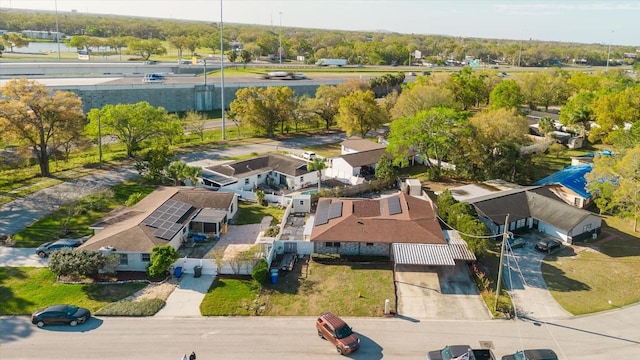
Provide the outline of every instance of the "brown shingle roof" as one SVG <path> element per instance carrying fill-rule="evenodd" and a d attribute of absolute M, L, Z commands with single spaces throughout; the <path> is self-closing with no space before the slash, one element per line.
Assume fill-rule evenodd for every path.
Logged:
<path fill-rule="evenodd" d="M 353 167 L 357 167 L 371 165 L 378 163 L 378 162 L 382 156 L 389 156 L 384 148 L 380 149 L 365 151 L 356 153 L 346 154 L 341 156 L 347 163 Z"/>
<path fill-rule="evenodd" d="M 105 227 L 89 239 L 81 248 L 96 251 L 105 246 L 111 246 L 121 252 L 145 252 L 150 253 L 154 246 L 165 245 L 169 242 L 153 236 L 156 229 L 141 222 L 168 200 L 171 199 L 184 202 L 198 208 L 210 208 L 227 209 L 233 200 L 234 195 L 230 193 L 218 192 L 206 189 L 190 189 L 175 187 L 161 187 L 147 196 L 131 208 L 124 212 L 122 211 L 109 215 L 92 227 Z M 186 219 L 184 224 L 190 220 Z"/>
<path fill-rule="evenodd" d="M 338 242 L 409 243 L 446 244 L 442 230 L 435 216 L 435 209 L 430 201 L 418 199 L 402 193 L 392 196 L 399 198 L 401 213 L 390 215 L 387 204 L 387 198 L 377 199 L 331 199 L 332 203 L 336 201 L 342 201 L 342 216 L 328 220 L 326 224 L 314 224 L 311 236 L 311 241 Z"/>
<path fill-rule="evenodd" d="M 356 136 L 352 136 L 340 143 L 344 148 L 352 149 L 359 152 L 386 148 L 386 146 L 382 144 L 378 143 Z"/>

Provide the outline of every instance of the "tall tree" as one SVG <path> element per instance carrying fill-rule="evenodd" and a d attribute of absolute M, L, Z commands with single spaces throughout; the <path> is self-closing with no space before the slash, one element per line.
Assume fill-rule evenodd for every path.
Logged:
<path fill-rule="evenodd" d="M 455 99 L 462 104 L 464 111 L 480 103 L 483 95 L 486 92 L 485 85 L 479 75 L 475 74 L 469 66 L 463 68 L 460 72 L 452 74 L 447 81 L 445 85 L 453 94 Z"/>
<path fill-rule="evenodd" d="M 625 218 L 633 220 L 634 226 L 634 232 L 638 232 L 638 217 L 640 210 L 640 145 L 634 148 L 629 150 L 621 157 L 609 156 L 595 156 L 593 170 L 585 176 L 587 180 L 587 185 L 589 189 L 597 198 L 595 202 L 602 213 L 609 211 L 615 215 Z"/>
<path fill-rule="evenodd" d="M 439 106 L 443 106 L 453 108 L 456 104 L 452 92 L 442 86 L 438 86 L 429 82 L 421 82 L 415 81 L 419 83 L 413 86 L 409 86 L 404 89 L 399 96 L 395 105 L 391 110 L 391 114 L 393 119 L 404 117 L 412 117 L 421 111 L 430 109 Z"/>
<path fill-rule="evenodd" d="M 251 52 L 250 52 L 247 50 L 242 50 L 240 56 L 244 68 L 246 68 L 246 65 L 250 63 L 252 59 L 252 57 Z"/>
<path fill-rule="evenodd" d="M 128 45 L 129 52 L 139 56 L 145 60 L 147 60 L 153 55 L 163 55 L 167 53 L 167 50 L 158 39 L 150 39 L 148 40 L 137 40 L 131 41 Z"/>
<path fill-rule="evenodd" d="M 3 96 L 0 100 L 0 122 L 6 133 L 23 143 L 32 148 L 37 157 L 40 168 L 41 176 L 50 176 L 49 157 L 53 149 L 49 148 L 51 144 L 56 143 L 55 137 L 77 139 L 83 126 L 84 117 L 81 100 L 78 96 L 70 92 L 57 91 L 52 94 L 43 85 L 31 80 L 21 79 L 8 81 L 0 90 Z"/>
<path fill-rule="evenodd" d="M 28 38 L 24 37 L 22 34 L 10 32 L 3 35 L 2 36 L 3 43 L 9 46 L 11 52 L 14 52 L 15 47 L 19 48 L 28 46 L 30 42 Z"/>
<path fill-rule="evenodd" d="M 377 128 L 388 121 L 388 115 L 386 111 L 378 105 L 375 99 L 375 94 L 371 91 L 362 91 L 358 90 L 340 99 L 340 105 L 338 115 L 338 124 L 350 137 L 354 132 L 364 138 L 369 131 Z"/>
<path fill-rule="evenodd" d="M 103 136 L 110 135 L 115 136 L 127 149 L 127 156 L 133 157 L 138 150 L 140 150 L 143 142 L 148 140 L 161 139 L 166 136 L 173 135 L 175 131 L 181 130 L 182 126 L 179 120 L 169 116 L 165 109 L 161 107 L 155 108 L 147 102 L 140 102 L 135 104 L 129 104 L 107 105 L 100 109 L 93 109 L 88 113 L 89 123 L 86 130 L 89 134 L 95 135 L 100 131 Z"/>
<path fill-rule="evenodd" d="M 623 128 L 626 123 L 632 124 L 640 119 L 640 88 L 631 87 L 619 92 L 601 95 L 594 101 L 592 108 L 594 118 L 599 127 L 600 133 L 603 141 L 608 142 L 607 135 L 616 128 Z M 590 134 L 589 140 L 595 141 L 593 134 Z"/>
<path fill-rule="evenodd" d="M 417 152 L 427 166 L 431 168 L 431 172 L 435 179 L 440 177 L 442 163 L 449 155 L 451 148 L 458 142 L 458 132 L 466 121 L 467 114 L 458 112 L 450 108 L 442 107 L 437 107 L 426 111 L 422 111 L 410 118 L 403 118 L 393 121 L 390 126 L 389 142 L 388 151 L 395 156 L 394 163 L 405 167 L 412 152 Z"/>
<path fill-rule="evenodd" d="M 511 109 L 519 109 L 525 101 L 525 98 L 520 89 L 520 86 L 513 80 L 504 80 L 494 88 L 490 95 L 490 107 L 494 109 L 502 108 Z"/>
<path fill-rule="evenodd" d="M 318 192 L 320 192 L 321 187 L 322 173 L 322 169 L 323 171 L 326 167 L 326 163 L 324 158 L 320 159 L 319 157 L 315 157 L 312 161 L 307 163 L 307 170 L 310 171 L 315 171 L 317 172 L 318 180 Z"/>
<path fill-rule="evenodd" d="M 250 87 L 241 89 L 236 92 L 236 98 L 230 105 L 231 111 L 235 114 L 235 118 L 240 119 L 242 124 L 247 124 L 253 127 L 254 131 L 264 134 L 268 137 L 272 137 L 280 124 L 280 132 L 283 133 L 286 124 L 291 120 L 293 110 L 296 105 L 293 90 L 288 87 L 272 87 L 262 88 Z"/>
<path fill-rule="evenodd" d="M 459 145 L 451 149 L 456 153 L 451 155 L 452 159 L 456 166 L 456 170 L 467 177 L 478 180 L 501 179 L 516 182 L 522 182 L 530 180 L 534 167 L 532 163 L 532 156 L 521 152 L 522 146 L 528 144 L 527 134 L 528 130 L 526 119 L 512 110 L 500 109 L 486 111 L 476 114 L 470 119 L 470 133 L 461 134 Z"/>

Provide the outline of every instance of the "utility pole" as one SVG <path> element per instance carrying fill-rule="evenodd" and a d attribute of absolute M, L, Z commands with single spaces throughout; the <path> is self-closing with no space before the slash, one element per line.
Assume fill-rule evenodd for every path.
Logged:
<path fill-rule="evenodd" d="M 281 38 L 282 28 L 282 12 L 279 12 L 279 17 L 280 15 L 279 21 L 280 19 L 279 26 L 279 63 L 282 64 L 282 42 Z"/>
<path fill-rule="evenodd" d="M 501 290 L 502 273 L 503 267 L 503 259 L 505 244 L 507 240 L 508 236 L 509 218 L 509 214 L 507 214 L 505 221 L 502 240 L 501 245 L 499 266 L 497 283 L 496 296 L 494 308 L 494 311 L 497 311 L 499 297 Z"/>
<path fill-rule="evenodd" d="M 223 4 L 222 0 L 220 0 L 220 11 L 221 15 L 220 18 L 220 42 L 221 54 L 220 58 L 221 74 L 221 104 L 222 126 L 222 140 L 226 139 L 225 113 L 224 88 L 224 55 L 223 48 L 224 50 L 223 41 Z"/>

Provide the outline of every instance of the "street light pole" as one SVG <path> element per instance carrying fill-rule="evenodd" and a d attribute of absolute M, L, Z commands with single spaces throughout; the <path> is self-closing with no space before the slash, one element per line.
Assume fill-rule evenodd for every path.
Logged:
<path fill-rule="evenodd" d="M 279 63 L 282 64 L 282 42 L 281 38 L 282 26 L 282 12 L 279 12 L 279 23 L 280 21 L 279 28 Z"/>
<path fill-rule="evenodd" d="M 59 62 L 61 60 L 60 45 L 60 37 L 59 28 L 58 15 L 57 4 L 57 0 L 55 2 L 55 7 L 56 27 L 56 38 L 58 53 L 58 58 Z"/>

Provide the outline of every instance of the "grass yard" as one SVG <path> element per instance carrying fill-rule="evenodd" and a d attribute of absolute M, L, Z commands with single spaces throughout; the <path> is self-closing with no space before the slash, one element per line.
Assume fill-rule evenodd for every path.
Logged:
<path fill-rule="evenodd" d="M 236 225 L 259 224 L 262 220 L 264 216 L 272 216 L 273 219 L 271 225 L 279 224 L 284 214 L 285 209 L 272 206 L 262 206 L 256 203 L 239 201 L 238 206 L 239 213 L 233 224 Z"/>
<path fill-rule="evenodd" d="M 547 286 L 558 303 L 571 313 L 575 315 L 587 314 L 611 309 L 635 303 L 640 302 L 640 251 L 640 239 L 631 232 L 617 230 L 603 225 L 604 232 L 600 235 L 600 240 L 566 248 L 551 256 L 546 257 L 542 265 L 542 270 Z M 616 223 L 616 227 L 627 230 L 630 225 L 617 219 L 606 218 L 606 222 Z"/>
<path fill-rule="evenodd" d="M 88 227 L 103 217 L 110 211 L 120 206 L 123 206 L 131 194 L 141 194 L 143 198 L 157 188 L 154 186 L 146 185 L 134 182 L 126 182 L 112 187 L 113 197 L 97 201 L 90 205 L 86 197 L 77 208 L 82 208 L 82 211 L 73 211 L 67 227 L 71 234 L 63 234 L 61 230 L 61 224 L 69 215 L 69 211 L 73 205 L 67 205 L 63 206 L 58 210 L 48 215 L 41 218 L 13 236 L 15 243 L 14 247 L 37 247 L 43 243 L 64 237 L 81 237 L 84 235 L 90 235 L 93 231 Z"/>
<path fill-rule="evenodd" d="M 360 316 L 383 316 L 385 299 L 395 300 L 391 263 L 357 263 L 335 262 L 324 264 L 310 260 L 308 263 L 303 261 L 297 263 L 293 270 L 285 275 L 281 271 L 277 284 L 268 283 L 261 287 L 258 283 L 250 279 L 217 279 L 201 305 L 202 314 L 210 316 L 249 315 L 272 316 L 315 316 L 325 311 L 332 311 L 339 315 Z"/>
<path fill-rule="evenodd" d="M 305 150 L 314 152 L 319 156 L 324 158 L 328 158 L 338 156 L 341 154 L 341 147 L 340 143 L 330 143 L 328 144 L 322 144 L 313 146 L 309 146 L 302 148 Z"/>
<path fill-rule="evenodd" d="M 0 315 L 25 315 L 30 314 L 36 309 L 54 304 L 67 303 L 85 307 L 94 312 L 108 304 L 126 297 L 145 287 L 147 283 L 134 283 L 107 285 L 85 284 L 69 284 L 57 283 L 55 274 L 47 268 L 15 267 L 7 268 L 0 268 Z"/>

